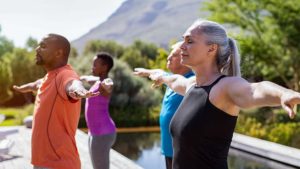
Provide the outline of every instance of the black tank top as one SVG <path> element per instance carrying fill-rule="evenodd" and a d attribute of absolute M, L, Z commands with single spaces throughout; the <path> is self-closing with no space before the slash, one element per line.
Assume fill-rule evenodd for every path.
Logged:
<path fill-rule="evenodd" d="M 226 76 L 222 75 L 210 85 L 197 87 L 197 86 L 191 87 L 185 96 L 173 118 L 170 125 L 170 128 L 173 139 L 174 156 L 173 163 L 173 169 L 227 169 L 227 157 L 235 126 L 236 124 L 237 116 L 232 116 L 214 106 L 209 100 L 209 94 L 212 87 L 221 79 Z"/>

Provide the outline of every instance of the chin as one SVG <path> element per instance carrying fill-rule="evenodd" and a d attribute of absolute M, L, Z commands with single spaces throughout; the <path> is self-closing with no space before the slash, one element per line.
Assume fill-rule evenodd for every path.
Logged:
<path fill-rule="evenodd" d="M 43 65 L 43 63 L 39 61 L 36 61 L 36 65 Z"/>

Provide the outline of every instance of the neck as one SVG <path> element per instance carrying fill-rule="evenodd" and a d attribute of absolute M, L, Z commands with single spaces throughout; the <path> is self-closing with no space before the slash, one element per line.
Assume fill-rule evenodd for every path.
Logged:
<path fill-rule="evenodd" d="M 108 74 L 106 73 L 105 74 L 101 74 L 97 75 L 99 76 L 101 81 L 107 78 L 108 76 Z"/>
<path fill-rule="evenodd" d="M 202 65 L 198 67 L 193 69 L 195 73 L 196 79 L 196 85 L 199 86 L 208 85 L 210 84 L 221 75 L 221 74 L 218 69 L 217 66 L 209 66 L 205 67 L 205 65 Z"/>
<path fill-rule="evenodd" d="M 59 63 L 52 65 L 48 66 L 44 66 L 44 68 L 45 68 L 47 72 L 49 72 L 53 70 L 57 69 L 66 65 L 68 63 Z"/>
<path fill-rule="evenodd" d="M 190 71 L 192 70 L 189 69 L 179 69 L 181 70 L 174 71 L 171 73 L 183 75 L 189 72 Z"/>

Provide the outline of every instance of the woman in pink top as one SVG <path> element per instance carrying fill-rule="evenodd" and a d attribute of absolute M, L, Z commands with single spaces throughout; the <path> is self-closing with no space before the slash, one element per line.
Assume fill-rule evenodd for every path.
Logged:
<path fill-rule="evenodd" d="M 100 95 L 95 97 L 89 98 L 86 100 L 85 111 L 85 116 L 88 128 L 89 128 L 89 150 L 92 162 L 94 169 L 109 169 L 109 155 L 110 149 L 114 143 L 116 138 L 116 128 L 114 123 L 109 114 L 109 102 L 113 84 L 112 79 L 108 78 L 108 74 L 110 70 L 113 66 L 113 60 L 110 54 L 102 52 L 98 54 L 94 57 L 92 71 L 94 76 L 81 76 L 81 80 L 84 80 L 90 83 L 94 83 L 90 90 L 91 91 L 100 91 Z"/>

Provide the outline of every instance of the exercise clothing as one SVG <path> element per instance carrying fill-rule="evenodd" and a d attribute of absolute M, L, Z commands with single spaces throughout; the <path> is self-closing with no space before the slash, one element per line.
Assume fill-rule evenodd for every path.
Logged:
<path fill-rule="evenodd" d="M 173 139 L 174 156 L 173 159 L 173 169 L 228 169 L 227 160 L 228 153 L 234 130 L 236 124 L 237 116 L 232 116 L 219 109 L 212 104 L 209 99 L 209 94 L 213 86 L 221 79 L 226 76 L 222 76 L 210 85 L 197 87 L 198 86 L 192 86 L 187 93 L 172 120 L 170 126 L 171 132 Z"/>
<path fill-rule="evenodd" d="M 183 96 L 179 94 L 178 94 L 168 87 L 167 86 L 166 91 L 162 102 L 162 106 L 160 114 L 160 121 L 161 141 L 161 152 L 164 156 L 169 157 L 173 157 L 172 138 L 171 139 L 170 128 L 170 123 L 172 118 L 181 102 L 183 98 Z M 194 76 L 194 72 L 190 71 L 183 75 L 183 76 L 187 78 Z"/>

